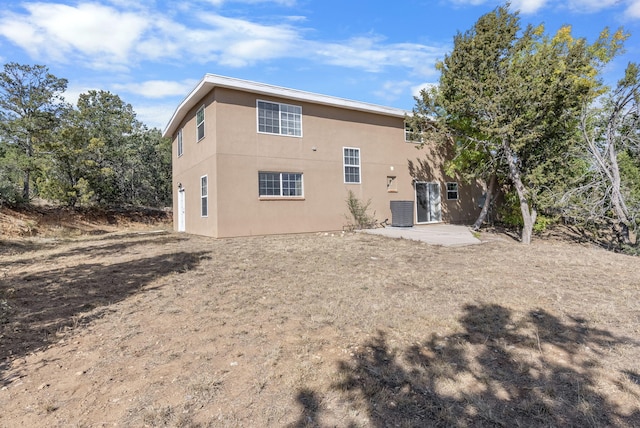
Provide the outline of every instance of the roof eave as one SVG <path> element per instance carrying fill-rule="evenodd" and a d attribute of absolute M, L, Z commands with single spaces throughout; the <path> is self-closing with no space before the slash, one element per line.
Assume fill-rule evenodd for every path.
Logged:
<path fill-rule="evenodd" d="M 169 121 L 163 132 L 163 137 L 171 137 L 186 114 L 193 107 L 208 93 L 215 87 L 222 87 L 262 95 L 329 106 L 378 114 L 395 117 L 403 117 L 411 112 L 404 110 L 324 95 L 293 89 L 210 74 L 206 74 L 203 78 L 179 105 Z"/>

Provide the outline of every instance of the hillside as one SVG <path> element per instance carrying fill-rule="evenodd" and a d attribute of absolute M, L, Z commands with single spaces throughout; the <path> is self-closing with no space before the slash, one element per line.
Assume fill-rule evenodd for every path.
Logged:
<path fill-rule="evenodd" d="M 0 239 L 10 239 L 30 237 L 55 237 L 60 238 L 84 235 L 95 235 L 127 229 L 145 228 L 156 225 L 162 229 L 171 228 L 171 212 L 167 210 L 144 208 L 121 208 L 117 209 L 91 208 L 66 208 L 43 205 L 35 205 L 14 208 L 6 207 L 0 207 Z"/>

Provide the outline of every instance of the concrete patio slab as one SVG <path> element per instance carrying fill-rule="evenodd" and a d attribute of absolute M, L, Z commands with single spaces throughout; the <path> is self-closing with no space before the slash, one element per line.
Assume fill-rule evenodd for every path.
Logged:
<path fill-rule="evenodd" d="M 420 225 L 411 227 L 395 227 L 389 226 L 384 228 L 360 230 L 362 233 L 366 233 L 385 236 L 392 238 L 400 238 L 425 242 L 432 245 L 451 246 L 461 246 L 478 244 L 482 242 L 473 235 L 469 227 L 461 225 L 443 224 Z"/>

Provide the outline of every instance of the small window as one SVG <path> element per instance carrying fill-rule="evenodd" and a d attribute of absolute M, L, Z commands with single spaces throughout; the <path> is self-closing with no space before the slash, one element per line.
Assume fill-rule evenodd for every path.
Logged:
<path fill-rule="evenodd" d="M 397 192 L 397 181 L 396 176 L 387 176 L 387 191 L 391 193 Z"/>
<path fill-rule="evenodd" d="M 447 194 L 447 200 L 458 200 L 458 183 L 452 182 L 448 182 L 447 184 L 446 182 Z"/>
<path fill-rule="evenodd" d="M 197 141 L 199 141 L 204 138 L 205 134 L 205 115 L 204 106 L 203 106 L 197 111 L 196 118 L 196 128 Z"/>
<path fill-rule="evenodd" d="M 180 129 L 177 134 L 176 138 L 177 142 L 177 156 L 179 157 L 183 155 L 183 136 L 182 129 Z"/>
<path fill-rule="evenodd" d="M 360 148 L 352 148 L 344 147 L 343 150 L 344 178 L 344 182 L 347 183 L 359 184 L 361 182 L 360 171 Z"/>
<path fill-rule="evenodd" d="M 266 197 L 272 196 L 279 197 L 303 197 L 303 173 L 273 172 L 259 172 L 259 197 Z"/>
<path fill-rule="evenodd" d="M 201 216 L 203 217 L 207 217 L 208 215 L 208 178 L 206 175 L 201 177 Z"/>
<path fill-rule="evenodd" d="M 263 101 L 257 100 L 258 118 L 258 132 L 291 136 L 302 136 L 302 108 L 299 106 L 277 103 Z"/>

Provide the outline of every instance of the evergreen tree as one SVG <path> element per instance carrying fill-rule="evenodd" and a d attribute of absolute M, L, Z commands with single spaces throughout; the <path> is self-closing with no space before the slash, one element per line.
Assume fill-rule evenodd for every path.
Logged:
<path fill-rule="evenodd" d="M 10 167 L 22 171 L 22 200 L 29 200 L 31 196 L 31 187 L 34 173 L 38 173 L 42 167 L 42 159 L 41 154 L 43 146 L 50 141 L 52 132 L 57 128 L 60 118 L 66 107 L 61 94 L 66 90 L 67 80 L 58 78 L 48 72 L 48 68 L 42 65 L 23 65 L 15 63 L 4 64 L 4 70 L 0 74 L 0 144 L 4 145 L 5 160 L 11 159 Z"/>
<path fill-rule="evenodd" d="M 481 17 L 470 30 L 455 36 L 453 50 L 438 66 L 441 73 L 438 91 L 422 91 L 414 117 L 409 122 L 421 122 L 429 134 L 455 143 L 457 154 L 452 165 L 482 179 L 503 174 L 516 193 L 523 223 L 521 239 L 523 243 L 530 243 L 534 224 L 544 197 L 543 192 L 552 185 L 564 163 L 567 152 L 574 143 L 581 107 L 601 91 L 602 85 L 598 78 L 599 69 L 611 59 L 620 48 L 626 36 L 620 30 L 612 35 L 605 29 L 597 41 L 590 46 L 585 40 L 572 38 L 570 27 L 563 27 L 552 37 L 545 35 L 543 26 L 521 29 L 517 13 L 509 13 L 507 4 Z"/>

